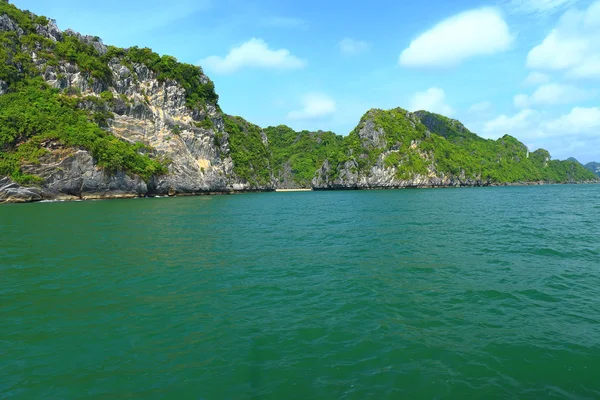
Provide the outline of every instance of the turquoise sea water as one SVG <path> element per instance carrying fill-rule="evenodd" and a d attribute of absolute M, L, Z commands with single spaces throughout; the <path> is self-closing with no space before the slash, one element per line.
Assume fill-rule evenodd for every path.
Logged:
<path fill-rule="evenodd" d="M 0 399 L 118 399 L 123 398 L 232 399 L 567 398 L 600 399 L 600 184 L 533 187 L 249 194 L 245 195 L 0 206 Z"/>

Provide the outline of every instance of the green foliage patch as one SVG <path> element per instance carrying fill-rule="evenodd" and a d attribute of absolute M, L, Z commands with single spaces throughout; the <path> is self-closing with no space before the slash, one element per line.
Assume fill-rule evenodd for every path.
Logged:
<path fill-rule="evenodd" d="M 270 153 L 263 141 L 261 133 L 261 128 L 246 121 L 242 117 L 228 116 L 224 116 L 225 130 L 229 134 L 230 155 L 234 164 L 233 170 L 237 176 L 256 186 L 261 185 L 268 185 L 271 181 Z"/>
<path fill-rule="evenodd" d="M 539 150 L 530 154 L 525 145 L 513 137 L 506 135 L 497 140 L 484 139 L 469 131 L 459 122 L 440 115 L 422 111 L 412 114 L 401 108 L 389 110 L 371 110 L 364 115 L 359 124 L 344 140 L 343 147 L 347 155 L 356 161 L 360 173 L 368 174 L 382 152 L 393 151 L 384 158 L 385 167 L 396 167 L 398 179 L 407 179 L 417 174 L 426 174 L 431 167 L 440 175 L 493 183 L 508 183 L 541 181 L 562 183 L 578 181 L 595 180 L 595 177 L 579 164 L 571 161 L 550 160 L 550 154 L 544 150 Z M 385 134 L 385 145 L 377 147 L 370 146 L 359 134 L 367 123 L 372 123 L 376 129 L 382 129 Z M 338 163 L 332 163 L 338 169 L 343 166 L 344 159 L 338 159 Z M 334 171 L 334 176 L 339 172 Z"/>
<path fill-rule="evenodd" d="M 343 138 L 331 132 L 310 132 L 306 131 L 298 132 L 284 125 L 269 127 L 264 130 L 267 136 L 273 159 L 272 164 L 275 175 L 280 177 L 288 164 L 293 175 L 293 179 L 299 187 L 310 187 L 317 171 L 326 159 L 336 160 L 344 157 L 342 149 Z"/>
<path fill-rule="evenodd" d="M 174 57 L 166 55 L 161 56 L 147 48 L 131 47 L 120 54 L 125 58 L 127 62 L 143 64 L 158 74 L 157 79 L 161 81 L 170 79 L 178 82 L 186 91 L 186 96 L 187 106 L 191 108 L 199 108 L 204 107 L 206 103 L 218 103 L 218 96 L 215 91 L 214 83 L 208 79 L 204 84 L 201 80 L 203 73 L 200 67 L 189 64 L 181 63 Z"/>
<path fill-rule="evenodd" d="M 95 123 L 89 120 L 97 117 L 77 108 L 72 99 L 63 97 L 58 90 L 50 88 L 39 78 L 18 85 L 16 92 L 0 96 L 0 175 L 7 175 L 22 183 L 31 183 L 37 180 L 22 173 L 21 165 L 35 163 L 48 151 L 40 145 L 47 141 L 55 141 L 67 147 L 87 149 L 97 161 L 98 166 L 110 172 L 122 171 L 148 179 L 152 176 L 166 173 L 166 166 L 158 160 L 150 158 L 146 155 L 140 154 L 138 147 L 123 141 L 103 130 Z"/>

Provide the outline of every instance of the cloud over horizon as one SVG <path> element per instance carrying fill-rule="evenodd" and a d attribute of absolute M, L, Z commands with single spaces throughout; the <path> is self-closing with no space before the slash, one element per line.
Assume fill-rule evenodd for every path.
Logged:
<path fill-rule="evenodd" d="M 600 129 L 600 107 L 575 107 L 571 108 L 568 112 L 558 116 L 546 112 L 542 112 L 529 109 L 524 109 L 513 115 L 502 115 L 484 124 L 483 133 L 485 137 L 496 139 L 506 134 L 516 137 L 528 145 L 531 151 L 541 148 L 548 149 L 555 159 L 563 159 L 573 155 L 576 150 L 582 162 L 597 161 L 597 149 L 600 144 L 600 137 L 597 133 Z"/>
<path fill-rule="evenodd" d="M 336 112 L 337 108 L 336 102 L 328 95 L 321 93 L 308 93 L 301 99 L 302 109 L 291 111 L 287 114 L 287 119 L 295 121 L 304 120 L 312 120 L 325 118 L 331 116 Z"/>
<path fill-rule="evenodd" d="M 410 110 L 415 111 L 424 110 L 441 114 L 448 117 L 454 115 L 454 109 L 445 103 L 446 95 L 444 90 L 433 86 L 425 91 L 415 93 L 412 98 L 410 104 Z"/>
<path fill-rule="evenodd" d="M 529 108 L 537 106 L 548 106 L 564 104 L 569 104 L 581 101 L 589 100 L 595 97 L 597 93 L 596 91 L 587 89 L 582 89 L 572 85 L 556 83 L 550 83 L 539 86 L 531 95 L 521 94 L 516 95 L 513 101 L 516 108 Z"/>

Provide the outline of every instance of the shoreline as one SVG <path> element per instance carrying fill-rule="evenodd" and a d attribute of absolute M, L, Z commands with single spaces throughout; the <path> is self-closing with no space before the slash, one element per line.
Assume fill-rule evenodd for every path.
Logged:
<path fill-rule="evenodd" d="M 408 189 L 449 189 L 472 188 L 497 187 L 515 187 L 538 186 L 600 184 L 600 181 L 586 181 L 582 182 L 566 182 L 562 183 L 532 182 L 502 183 L 498 183 L 482 185 L 472 185 L 468 184 L 460 185 L 425 185 L 403 186 L 374 186 L 360 187 L 356 186 L 344 187 L 322 187 L 287 189 L 279 189 L 269 188 L 261 189 L 210 191 L 202 191 L 190 193 L 177 193 L 172 195 L 166 194 L 147 194 L 141 195 L 131 194 L 97 195 L 92 194 L 84 196 L 59 196 L 55 198 L 43 198 L 32 200 L 16 199 L 0 200 L 0 205 L 5 204 L 19 204 L 42 203 L 95 201 L 106 200 L 136 199 L 155 198 L 169 198 L 203 196 L 217 196 L 234 195 L 256 193 L 285 193 L 308 192 L 341 191 L 395 190 Z"/>

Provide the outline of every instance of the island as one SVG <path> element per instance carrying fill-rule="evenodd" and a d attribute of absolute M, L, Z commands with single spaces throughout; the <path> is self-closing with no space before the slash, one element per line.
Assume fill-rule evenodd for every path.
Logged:
<path fill-rule="evenodd" d="M 459 121 L 425 111 L 412 112 L 399 108 L 389 110 L 371 109 L 365 113 L 354 130 L 345 136 L 323 131 L 296 131 L 284 125 L 262 128 L 238 116 L 227 115 L 220 107 L 214 85 L 199 66 L 182 63 L 172 56 L 158 54 L 147 48 L 120 48 L 105 45 L 99 37 L 85 36 L 70 30 L 61 31 L 53 20 L 19 9 L 5 0 L 0 1 L 0 202 L 119 198 L 267 191 L 282 189 L 357 189 L 478 186 L 599 182 L 598 166 L 586 168 L 577 162 L 555 160 L 543 149 L 531 151 L 514 137 L 507 135 L 497 140 L 484 139 L 469 130 Z"/>

